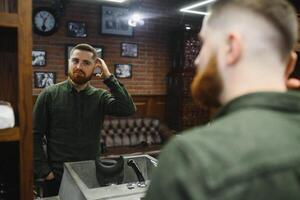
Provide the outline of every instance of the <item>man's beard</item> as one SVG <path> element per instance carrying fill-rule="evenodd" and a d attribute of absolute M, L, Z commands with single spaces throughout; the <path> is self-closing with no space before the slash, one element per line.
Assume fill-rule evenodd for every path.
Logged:
<path fill-rule="evenodd" d="M 191 88 L 192 96 L 195 102 L 200 104 L 201 105 L 209 107 L 217 107 L 221 106 L 220 97 L 221 93 L 223 89 L 223 83 L 219 72 L 217 67 L 217 63 L 216 56 L 212 56 L 209 61 L 203 72 L 200 72 L 198 69 L 191 85 Z"/>
<path fill-rule="evenodd" d="M 72 72 L 69 69 L 68 74 L 70 78 L 74 83 L 78 85 L 82 85 L 86 83 L 91 80 L 93 74 L 92 73 L 88 76 L 86 76 L 86 75 L 82 70 L 78 69 L 77 69 Z"/>

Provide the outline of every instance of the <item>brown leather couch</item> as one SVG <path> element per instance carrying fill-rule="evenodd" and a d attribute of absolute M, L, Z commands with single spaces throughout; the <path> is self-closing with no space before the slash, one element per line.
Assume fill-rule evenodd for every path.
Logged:
<path fill-rule="evenodd" d="M 154 156 L 158 155 L 163 144 L 171 137 L 175 134 L 175 131 L 171 130 L 165 125 L 161 123 L 158 119 L 150 118 L 122 118 L 118 119 L 107 119 L 104 121 L 103 128 L 101 131 L 101 140 L 100 138 L 102 155 L 104 157 L 116 155 L 137 154 L 146 154 Z"/>

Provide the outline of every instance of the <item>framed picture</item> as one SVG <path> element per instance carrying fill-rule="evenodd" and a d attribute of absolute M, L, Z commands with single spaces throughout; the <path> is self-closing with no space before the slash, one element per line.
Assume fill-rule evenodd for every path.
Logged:
<path fill-rule="evenodd" d="M 138 44 L 134 43 L 121 43 L 121 56 L 125 57 L 129 57 L 136 58 L 138 57 Z"/>
<path fill-rule="evenodd" d="M 129 13 L 129 9 L 127 8 L 108 6 L 101 6 L 100 17 L 100 33 L 103 34 L 107 34 L 125 36 L 133 36 L 133 27 L 132 27 L 128 25 Z"/>
<path fill-rule="evenodd" d="M 54 72 L 49 72 L 35 71 L 34 74 L 34 87 L 37 88 L 45 88 L 49 86 L 54 85 L 56 82 L 56 73 Z"/>
<path fill-rule="evenodd" d="M 130 64 L 115 64 L 115 76 L 118 78 L 131 78 L 132 76 L 132 65 Z"/>
<path fill-rule="evenodd" d="M 72 48 L 76 46 L 75 44 L 67 44 L 65 47 L 65 75 L 69 74 L 68 73 L 68 61 L 70 57 L 70 53 L 72 49 Z M 97 55 L 99 58 L 103 58 L 103 47 L 99 46 L 96 46 L 92 45 L 96 50 L 97 51 Z M 94 72 L 94 74 L 96 74 L 100 73 L 100 69 L 98 68 L 96 68 Z"/>
<path fill-rule="evenodd" d="M 87 37 L 87 32 L 86 23 L 84 22 L 79 22 L 71 21 L 67 23 L 67 36 L 72 37 L 79 38 L 83 38 Z"/>
<path fill-rule="evenodd" d="M 32 53 L 32 65 L 35 66 L 45 66 L 46 64 L 46 51 L 40 50 L 33 50 Z"/>

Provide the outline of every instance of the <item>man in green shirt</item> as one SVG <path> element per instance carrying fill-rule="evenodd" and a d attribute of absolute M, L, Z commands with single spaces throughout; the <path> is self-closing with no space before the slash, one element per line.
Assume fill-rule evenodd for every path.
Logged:
<path fill-rule="evenodd" d="M 133 114 L 136 109 L 131 97 L 123 86 L 109 71 L 104 61 L 97 57 L 97 52 L 93 47 L 87 44 L 79 44 L 72 49 L 70 53 L 68 76 L 67 80 L 45 89 L 39 96 L 34 107 L 34 148 L 35 176 L 41 178 L 45 178 L 45 186 L 44 190 L 45 196 L 52 196 L 57 195 L 63 171 L 63 162 L 86 160 L 94 160 L 99 154 L 99 150 L 100 130 L 102 126 L 105 115 L 126 116 Z M 96 67 L 100 68 L 102 73 L 97 76 L 104 78 L 104 82 L 110 90 L 110 92 L 92 87 L 89 82 Z M 47 153 L 47 158 L 44 152 L 42 143 L 43 135 L 46 139 Z"/>
<path fill-rule="evenodd" d="M 210 15 L 205 18 L 203 26 L 199 36 L 203 43 L 202 48 L 195 62 L 198 71 L 192 85 L 192 94 L 197 101 L 205 105 L 215 106 L 224 105 L 210 125 L 189 130 L 173 139 L 163 150 L 159 158 L 159 164 L 152 177 L 146 198 L 150 200 L 186 200 L 190 199 L 205 200 L 211 199 L 218 200 L 295 200 L 300 198 L 300 96 L 298 92 L 287 92 L 286 84 L 296 85 L 292 83 L 287 83 L 287 78 L 293 69 L 296 59 L 296 55 L 293 50 L 298 38 L 297 16 L 292 6 L 285 0 L 219 0 L 212 6 Z"/>

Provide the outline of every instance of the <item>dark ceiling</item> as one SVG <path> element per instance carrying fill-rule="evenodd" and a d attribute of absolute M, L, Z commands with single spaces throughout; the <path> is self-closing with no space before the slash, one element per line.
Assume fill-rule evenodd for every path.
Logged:
<path fill-rule="evenodd" d="M 171 5 L 172 3 L 173 8 L 174 8 L 178 9 L 183 7 L 184 6 L 190 5 L 196 2 L 198 2 L 201 0 L 167 0 Z M 293 4 L 299 14 L 300 14 L 300 0 L 287 0 Z M 273 0 L 269 0 L 271 1 Z"/>
<path fill-rule="evenodd" d="M 298 12 L 299 14 L 300 12 L 300 0 L 289 0 L 296 8 Z"/>
<path fill-rule="evenodd" d="M 190 5 L 196 2 L 198 2 L 201 0 L 162 0 L 160 0 L 165 2 L 163 3 L 170 5 L 170 12 L 173 11 L 173 12 L 176 11 L 184 6 Z M 60 7 L 72 2 L 74 0 L 43 0 L 45 1 L 49 1 L 51 2 L 58 7 Z M 299 14 L 300 14 L 300 0 L 289 0 L 296 8 Z M 133 3 L 137 3 L 145 1 L 143 0 L 129 0 L 128 3 L 128 4 Z M 33 0 L 33 4 L 38 4 L 40 0 Z M 94 0 L 81 0 L 84 1 L 96 1 Z"/>
<path fill-rule="evenodd" d="M 191 4 L 195 2 L 199 2 L 199 0 L 173 0 L 174 1 L 174 5 L 175 3 L 177 7 L 180 7 Z M 299 13 L 300 11 L 300 0 L 287 0 L 289 1 L 295 6 Z M 172 2 L 172 0 L 171 1 L 169 2 Z"/>

